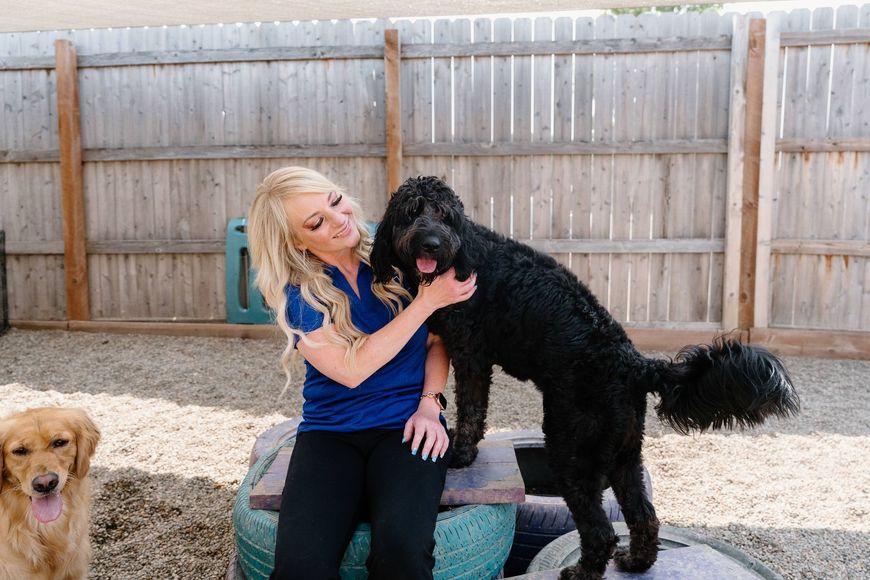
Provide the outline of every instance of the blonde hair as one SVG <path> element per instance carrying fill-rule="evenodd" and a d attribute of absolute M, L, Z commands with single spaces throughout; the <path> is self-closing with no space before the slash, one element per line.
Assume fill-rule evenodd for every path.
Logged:
<path fill-rule="evenodd" d="M 358 202 L 343 189 L 312 169 L 290 166 L 271 172 L 258 187 L 248 215 L 247 231 L 252 263 L 257 272 L 255 282 L 270 308 L 275 311 L 277 324 L 287 337 L 289 343 L 279 359 L 287 377 L 286 390 L 291 380 L 289 362 L 295 339 L 301 339 L 306 345 L 317 347 L 323 345 L 309 339 L 299 330 L 289 326 L 286 314 L 287 306 L 286 285 L 291 284 L 299 287 L 301 296 L 307 304 L 323 315 L 325 325 L 332 324 L 326 333 L 327 341 L 347 348 L 346 363 L 353 366 L 356 354 L 369 336 L 358 329 L 351 320 L 348 296 L 333 285 L 331 277 L 325 272 L 325 264 L 313 254 L 298 248 L 299 239 L 290 224 L 283 204 L 284 200 L 305 193 L 319 193 L 340 192 L 350 205 L 360 240 L 353 252 L 363 262 L 370 266 L 369 257 L 372 241 Z M 371 291 L 396 315 L 402 308 L 401 297 L 410 300 L 411 296 L 403 287 L 399 278 L 386 284 L 374 283 Z"/>

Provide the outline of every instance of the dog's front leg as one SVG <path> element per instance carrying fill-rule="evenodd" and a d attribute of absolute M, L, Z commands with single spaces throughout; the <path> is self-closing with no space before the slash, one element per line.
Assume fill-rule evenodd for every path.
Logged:
<path fill-rule="evenodd" d="M 457 412 L 457 424 L 451 435 L 453 445 L 451 467 L 464 467 L 470 465 L 476 457 L 478 452 L 478 444 L 484 435 L 492 368 L 476 368 L 471 364 L 464 363 L 454 358 L 455 380 L 456 384 L 455 388 Z"/>

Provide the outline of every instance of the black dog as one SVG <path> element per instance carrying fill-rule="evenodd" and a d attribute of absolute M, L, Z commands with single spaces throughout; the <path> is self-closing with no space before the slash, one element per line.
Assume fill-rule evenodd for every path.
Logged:
<path fill-rule="evenodd" d="M 643 493 L 641 455 L 647 393 L 659 395 L 658 416 L 681 432 L 760 424 L 769 415 L 789 416 L 799 410 L 799 399 L 781 362 L 767 351 L 720 338 L 711 346 L 685 347 L 675 362 L 645 358 L 635 349 L 623 329 L 598 302 L 584 284 L 552 258 L 473 223 L 464 214 L 460 200 L 446 184 L 434 176 L 408 179 L 392 197 L 377 233 L 370 260 L 377 279 L 383 282 L 395 276 L 398 268 L 413 288 L 454 267 L 460 281 L 476 271 L 478 289 L 469 301 L 439 310 L 428 321 L 430 330 L 442 337 L 455 370 L 458 423 L 453 434 L 453 466 L 467 466 L 477 455 L 477 443 L 483 438 L 493 364 L 520 380 L 532 379 L 543 395 L 546 446 L 551 467 L 581 535 L 581 563 L 562 572 L 560 578 L 601 578 L 618 540 L 601 506 L 602 481 L 606 478 L 616 494 L 630 531 L 630 548 L 615 554 L 618 565 L 626 571 L 644 571 L 656 561 L 659 525 L 653 507 Z"/>

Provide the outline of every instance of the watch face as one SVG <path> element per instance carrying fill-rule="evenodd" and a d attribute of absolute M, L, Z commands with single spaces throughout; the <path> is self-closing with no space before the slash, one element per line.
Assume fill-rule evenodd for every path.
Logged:
<path fill-rule="evenodd" d="M 436 396 L 438 397 L 438 401 L 443 411 L 447 406 L 447 400 L 443 393 L 440 393 Z"/>

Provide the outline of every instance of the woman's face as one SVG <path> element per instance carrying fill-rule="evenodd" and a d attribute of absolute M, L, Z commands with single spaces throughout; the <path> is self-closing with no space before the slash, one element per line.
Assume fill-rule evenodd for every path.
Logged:
<path fill-rule="evenodd" d="M 299 242 L 299 248 L 313 253 L 321 258 L 338 253 L 342 253 L 354 247 L 359 243 L 360 237 L 352 213 L 352 209 L 342 193 L 333 191 L 328 193 L 305 193 L 284 199 L 283 205 L 290 224 Z"/>

